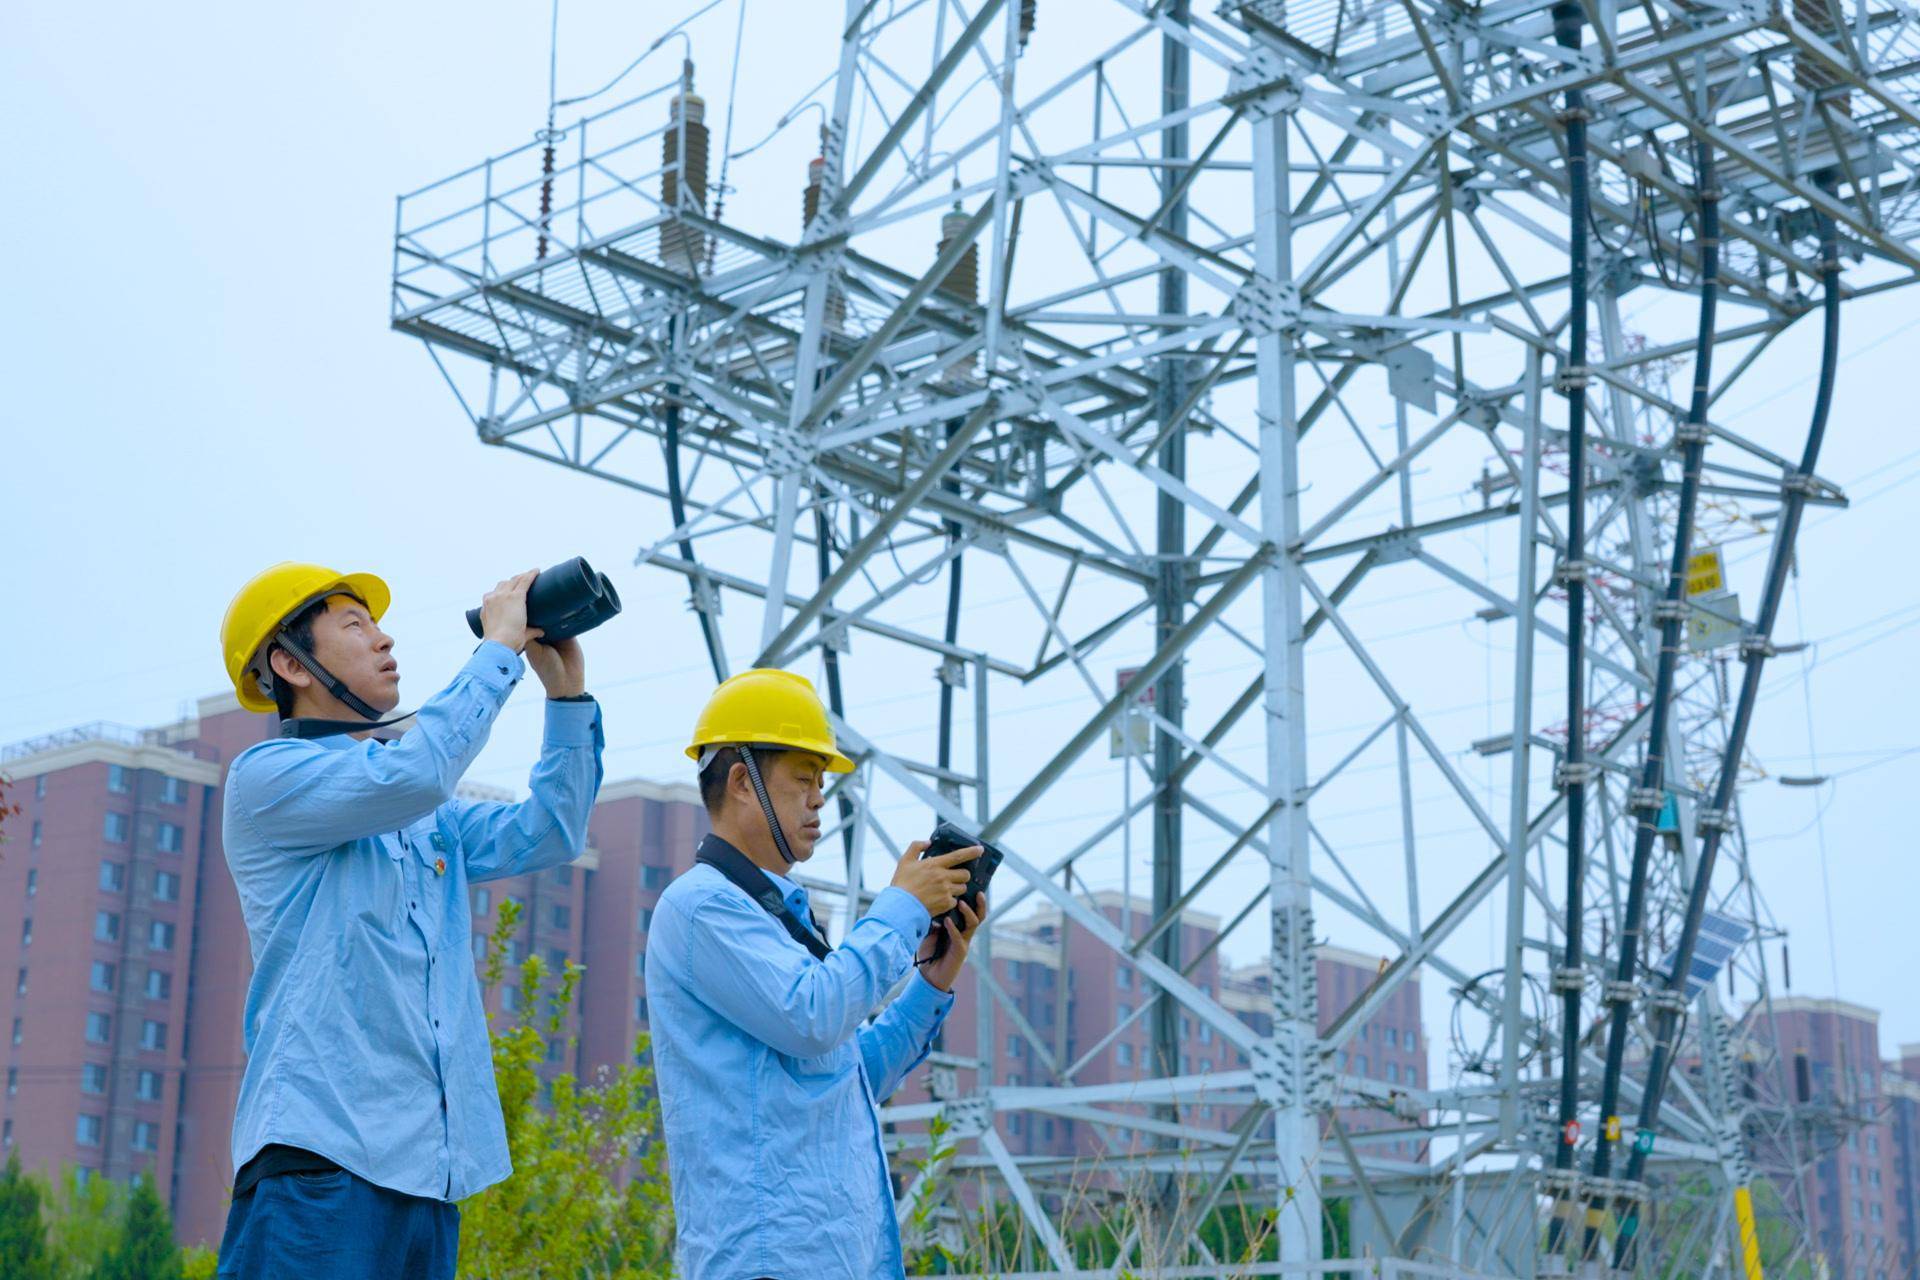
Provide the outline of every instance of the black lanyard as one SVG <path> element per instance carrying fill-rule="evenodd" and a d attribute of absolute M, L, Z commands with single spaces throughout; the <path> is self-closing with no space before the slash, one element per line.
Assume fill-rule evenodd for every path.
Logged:
<path fill-rule="evenodd" d="M 783 899 L 777 887 L 764 871 L 728 842 L 714 835 L 707 835 L 696 852 L 696 862 L 708 864 L 746 893 L 785 928 L 788 934 L 817 960 L 823 960 L 832 950 L 809 926 L 801 921 Z"/>

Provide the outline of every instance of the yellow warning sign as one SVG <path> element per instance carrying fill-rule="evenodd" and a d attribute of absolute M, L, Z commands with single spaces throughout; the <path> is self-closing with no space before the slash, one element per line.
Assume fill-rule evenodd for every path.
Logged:
<path fill-rule="evenodd" d="M 1685 595 L 1692 597 L 1722 590 L 1725 586 L 1724 565 L 1720 548 L 1716 546 L 1702 549 L 1689 556 L 1686 567 Z"/>

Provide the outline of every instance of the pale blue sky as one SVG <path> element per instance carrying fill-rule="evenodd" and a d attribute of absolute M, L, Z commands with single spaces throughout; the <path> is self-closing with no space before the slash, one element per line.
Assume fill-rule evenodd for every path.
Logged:
<path fill-rule="evenodd" d="M 6 464 L 0 471 L 0 528 L 10 543 L 8 626 L 0 630 L 0 742 L 94 719 L 155 723 L 223 684 L 214 635 L 235 586 L 268 561 L 304 557 L 383 572 L 395 587 L 394 630 L 411 700 L 437 686 L 471 644 L 459 611 L 501 575 L 584 552 L 614 574 L 630 607 L 621 623 L 588 640 L 591 683 L 607 703 L 614 776 L 685 777 L 677 745 L 708 682 L 679 581 L 629 567 L 635 549 L 663 532 L 663 513 L 608 486 L 478 445 L 428 357 L 385 325 L 394 196 L 528 139 L 546 105 L 546 5 L 542 4 L 340 4 L 310 9 L 15 6 L 0 45 L 0 128 L 12 177 L 0 209 L 0 242 L 11 263 L 4 317 Z M 1917 295 L 1899 294 L 1850 307 L 1825 473 L 1849 488 L 1857 509 L 1811 516 L 1779 637 L 1820 641 L 1804 696 L 1797 658 L 1776 664 L 1753 738 L 1755 757 L 1773 773 L 1858 770 L 1817 791 L 1751 786 L 1745 809 L 1768 899 L 1793 931 L 1796 991 L 1840 995 L 1883 1009 L 1883 1048 L 1920 1039 L 1912 918 L 1920 899 L 1907 798 L 1920 791 L 1919 741 L 1920 580 L 1911 560 L 1920 532 L 1920 446 L 1909 427 Z M 743 62 L 738 139 L 756 139 L 828 63 L 833 31 L 756 0 Z M 691 5 L 567 4 L 561 38 L 561 94 L 598 86 Z M 1726 407 L 1731 422 L 1795 450 L 1811 394 L 1811 331 L 1790 334 Z M 535 695 L 522 691 L 475 776 L 513 786 L 536 745 Z M 718 129 L 731 2 L 696 28 L 710 122 Z M 739 196 L 798 211 L 798 179 Z M 1047 5 L 1038 40 L 1074 29 L 1066 3 Z M 804 140 L 776 163 L 804 164 Z"/>

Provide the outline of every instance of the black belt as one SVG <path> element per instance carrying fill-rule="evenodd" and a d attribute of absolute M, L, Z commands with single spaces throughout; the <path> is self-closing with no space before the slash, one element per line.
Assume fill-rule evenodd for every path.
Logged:
<path fill-rule="evenodd" d="M 284 1144 L 269 1144 L 243 1165 L 236 1176 L 231 1197 L 238 1199 L 252 1192 L 257 1182 L 266 1177 L 290 1173 L 318 1172 L 323 1173 L 339 1170 L 341 1166 L 325 1157 L 304 1149 Z"/>
<path fill-rule="evenodd" d="M 823 960 L 833 949 L 795 915 L 766 873 L 726 840 L 710 834 L 703 840 L 696 853 L 696 861 L 710 865 L 747 894 L 782 925 L 788 933 L 817 960 Z"/>

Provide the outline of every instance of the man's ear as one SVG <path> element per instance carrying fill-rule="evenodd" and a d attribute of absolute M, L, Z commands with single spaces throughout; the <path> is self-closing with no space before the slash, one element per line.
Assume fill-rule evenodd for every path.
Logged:
<path fill-rule="evenodd" d="M 269 662 L 275 681 L 284 683 L 295 688 L 309 688 L 313 683 L 313 677 L 304 665 L 297 661 L 286 650 L 276 646 L 270 651 Z"/>
<path fill-rule="evenodd" d="M 746 765 L 736 761 L 729 769 L 727 791 L 751 805 L 757 810 L 758 804 L 757 794 L 754 789 Z"/>

